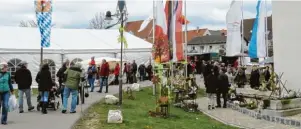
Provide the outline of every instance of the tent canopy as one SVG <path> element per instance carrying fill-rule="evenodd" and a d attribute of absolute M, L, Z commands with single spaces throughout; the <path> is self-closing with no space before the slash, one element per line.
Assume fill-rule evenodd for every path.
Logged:
<path fill-rule="evenodd" d="M 69 50 L 98 49 L 108 49 L 106 50 L 115 49 L 120 49 L 120 43 L 118 43 L 119 29 L 107 30 L 83 29 L 66 29 L 52 28 L 51 35 L 51 46 L 45 49 Z M 40 33 L 38 28 L 15 27 L 1 26 L 0 29 L 0 45 L 1 49 L 40 49 Z M 152 49 L 152 44 L 129 33 L 125 32 L 124 31 L 124 35 L 127 41 L 128 45 L 128 49 Z"/>

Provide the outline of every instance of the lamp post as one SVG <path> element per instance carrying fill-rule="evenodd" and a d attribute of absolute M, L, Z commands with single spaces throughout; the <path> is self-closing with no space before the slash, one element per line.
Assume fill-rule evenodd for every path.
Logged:
<path fill-rule="evenodd" d="M 106 12 L 106 16 L 105 20 L 113 20 L 112 17 L 113 16 L 119 18 L 118 22 L 107 27 L 105 28 L 108 29 L 120 23 L 121 24 L 120 35 L 121 40 L 120 41 L 120 65 L 119 82 L 119 106 L 123 105 L 122 104 L 122 81 L 123 83 L 122 79 L 123 57 L 123 37 L 124 37 L 123 33 L 124 21 L 128 20 L 127 19 L 127 13 L 126 2 L 123 0 L 118 0 L 116 12 L 117 13 L 112 15 L 110 11 L 108 11 Z"/>

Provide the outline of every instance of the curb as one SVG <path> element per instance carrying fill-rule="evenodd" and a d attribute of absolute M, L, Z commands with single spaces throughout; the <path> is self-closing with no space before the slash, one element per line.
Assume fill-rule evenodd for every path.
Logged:
<path fill-rule="evenodd" d="M 297 120 L 289 119 L 291 118 L 280 117 L 265 115 L 260 114 L 262 113 L 255 112 L 255 111 L 244 108 L 242 108 L 231 103 L 227 103 L 227 106 L 233 110 L 237 111 L 243 114 L 253 118 L 256 119 L 263 120 L 273 123 L 285 125 L 291 126 L 299 128 L 301 127 L 301 121 Z"/>
<path fill-rule="evenodd" d="M 220 122 L 226 125 L 232 126 L 235 127 L 242 129 L 253 129 L 255 128 L 251 128 L 239 125 L 227 122 L 219 118 L 214 116 L 209 113 L 206 112 L 206 111 L 199 109 L 198 108 L 199 111 L 208 116 L 211 118 L 215 119 L 215 120 Z"/>

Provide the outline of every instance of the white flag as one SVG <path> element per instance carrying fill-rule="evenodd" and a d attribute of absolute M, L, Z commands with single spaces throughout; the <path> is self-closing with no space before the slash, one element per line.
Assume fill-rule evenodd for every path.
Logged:
<path fill-rule="evenodd" d="M 241 26 L 242 16 L 242 1 L 239 1 L 233 0 L 227 13 L 226 19 L 227 25 L 227 32 L 226 51 L 226 55 L 229 56 L 237 56 L 241 54 L 242 46 Z"/>
<path fill-rule="evenodd" d="M 140 32 L 146 28 L 149 23 L 153 20 L 153 14 L 152 14 L 146 19 L 145 19 L 141 25 L 139 30 L 137 31 Z"/>

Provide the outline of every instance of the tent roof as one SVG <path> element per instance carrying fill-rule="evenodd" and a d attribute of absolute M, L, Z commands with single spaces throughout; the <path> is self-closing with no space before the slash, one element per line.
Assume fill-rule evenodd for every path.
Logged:
<path fill-rule="evenodd" d="M 104 30 L 86 29 L 66 29 L 52 28 L 51 35 L 51 45 L 48 49 L 69 50 L 92 49 L 120 49 L 120 44 L 117 40 L 119 35 L 119 30 L 117 29 Z M 38 28 L 13 27 L 4 26 L 0 26 L 0 49 L 11 49 L 40 49 L 40 33 Z M 129 33 L 124 32 L 128 45 L 128 49 L 136 49 L 151 48 L 152 44 Z"/>

